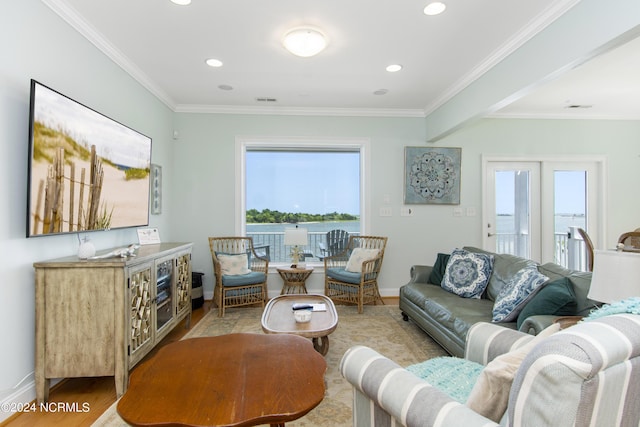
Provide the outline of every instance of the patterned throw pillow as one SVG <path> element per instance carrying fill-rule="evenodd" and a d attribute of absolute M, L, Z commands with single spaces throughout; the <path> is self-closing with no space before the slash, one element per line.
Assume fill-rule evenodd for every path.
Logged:
<path fill-rule="evenodd" d="M 222 275 L 243 275 L 251 273 L 248 267 L 248 259 L 247 254 L 239 254 L 235 255 L 229 254 L 217 254 L 216 256 L 220 262 Z"/>
<path fill-rule="evenodd" d="M 471 252 L 461 249 L 455 249 L 450 256 L 441 285 L 442 288 L 446 290 L 462 297 L 479 299 L 486 288 L 492 272 L 494 257 L 491 255 Z"/>
<path fill-rule="evenodd" d="M 363 262 L 371 260 L 377 257 L 380 251 L 377 249 L 355 248 L 352 252 L 346 265 L 345 270 L 350 272 L 361 273 L 362 271 L 362 266 Z"/>
<path fill-rule="evenodd" d="M 505 286 L 500 291 L 495 301 L 492 314 L 492 322 L 508 322 L 515 321 L 527 302 L 529 298 L 541 285 L 550 279 L 539 272 L 536 267 L 526 267 L 517 272 Z"/>

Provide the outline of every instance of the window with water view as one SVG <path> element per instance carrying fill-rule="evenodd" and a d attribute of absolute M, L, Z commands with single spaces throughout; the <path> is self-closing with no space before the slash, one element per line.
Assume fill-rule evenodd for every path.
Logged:
<path fill-rule="evenodd" d="M 290 227 L 306 228 L 308 232 L 308 244 L 303 248 L 306 262 L 320 262 L 321 248 L 325 242 L 327 232 L 336 229 L 346 230 L 350 234 L 360 234 L 361 175 L 359 150 L 343 151 L 332 149 L 303 150 L 261 149 L 246 149 L 245 158 L 246 235 L 252 237 L 259 253 L 268 254 L 271 262 L 290 262 L 290 248 L 284 246 L 284 229 Z"/>

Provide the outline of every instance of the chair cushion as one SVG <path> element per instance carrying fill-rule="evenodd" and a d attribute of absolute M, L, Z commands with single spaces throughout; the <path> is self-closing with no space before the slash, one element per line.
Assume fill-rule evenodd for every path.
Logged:
<path fill-rule="evenodd" d="M 573 291 L 573 287 L 570 281 L 566 276 L 546 284 L 527 301 L 518 316 L 517 323 L 518 330 L 527 317 L 537 315 L 575 315 L 577 307 L 576 297 Z"/>
<path fill-rule="evenodd" d="M 259 272 L 251 272 L 241 275 L 222 275 L 222 282 L 223 286 L 228 287 L 234 287 L 262 283 L 266 281 L 266 277 L 265 273 Z"/>
<path fill-rule="evenodd" d="M 326 275 L 331 278 L 340 281 L 353 284 L 359 284 L 361 280 L 361 274 L 347 271 L 343 268 L 330 268 L 326 270 Z"/>
<path fill-rule="evenodd" d="M 440 286 L 444 276 L 446 269 L 446 267 L 450 257 L 450 254 L 438 253 L 436 261 L 433 266 L 432 271 L 429 277 L 429 283 Z"/>
<path fill-rule="evenodd" d="M 544 283 L 548 281 L 549 278 L 538 272 L 536 267 L 532 266 L 523 269 L 516 273 L 513 277 L 500 291 L 495 301 L 492 313 L 492 322 L 508 322 L 515 321 L 518 315 L 525 305 L 530 296 Z"/>
<path fill-rule="evenodd" d="M 215 255 L 220 262 L 221 272 L 223 276 L 241 275 L 246 275 L 252 271 L 248 268 L 248 257 L 246 253 L 240 254 L 225 254 L 219 253 Z"/>
<path fill-rule="evenodd" d="M 507 408 L 511 386 L 516 373 L 526 355 L 543 340 L 560 329 L 560 325 L 555 323 L 544 330 L 524 345 L 510 352 L 500 355 L 486 365 L 479 376 L 472 390 L 466 403 L 467 406 L 482 415 L 496 422 L 500 422 Z"/>
<path fill-rule="evenodd" d="M 350 256 L 346 265 L 345 270 L 348 272 L 358 273 L 362 272 L 362 266 L 363 262 L 375 259 L 379 253 L 379 249 L 354 248 Z"/>
<path fill-rule="evenodd" d="M 443 289 L 465 298 L 472 298 L 479 299 L 485 290 L 491 275 L 493 266 L 493 256 L 479 253 L 472 253 L 462 249 L 455 249 L 450 256 L 441 285 Z"/>

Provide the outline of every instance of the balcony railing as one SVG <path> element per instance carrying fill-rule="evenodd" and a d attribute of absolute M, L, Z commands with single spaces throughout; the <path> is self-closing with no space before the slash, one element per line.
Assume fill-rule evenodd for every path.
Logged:
<path fill-rule="evenodd" d="M 575 227 L 569 227 L 569 232 L 561 233 L 555 233 L 554 238 L 554 262 L 566 268 L 576 270 L 587 271 L 587 254 L 585 244 L 579 233 L 575 232 Z M 496 233 L 496 252 L 513 254 L 518 253 L 516 248 L 521 247 L 528 247 L 528 243 L 529 236 L 525 234 Z"/>
<path fill-rule="evenodd" d="M 246 235 L 252 237 L 257 254 L 268 255 L 270 262 L 279 263 L 289 263 L 291 259 L 289 246 L 285 247 L 284 242 L 284 232 L 251 232 Z M 326 244 L 326 232 L 308 232 L 309 244 L 303 248 L 306 262 L 321 262 L 320 243 Z M 358 233 L 351 232 L 352 235 L 357 235 Z"/>
<path fill-rule="evenodd" d="M 577 232 L 570 226 L 570 231 L 566 233 L 555 233 L 554 242 L 555 251 L 554 256 L 554 262 L 569 269 L 587 271 L 586 249 L 583 240 Z M 290 252 L 290 247 L 284 247 L 284 232 L 252 232 L 246 234 L 253 238 L 257 253 L 269 256 L 270 262 L 279 263 L 287 263 L 291 261 Z M 529 235 L 502 233 L 496 233 L 496 253 L 517 253 L 516 248 L 524 246 L 528 247 Z M 320 243 L 326 243 L 326 232 L 308 232 L 309 244 L 303 248 L 306 262 L 321 262 Z"/>

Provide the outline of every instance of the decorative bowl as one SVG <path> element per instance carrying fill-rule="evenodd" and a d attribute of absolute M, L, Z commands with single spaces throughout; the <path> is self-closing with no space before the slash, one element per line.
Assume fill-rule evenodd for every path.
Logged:
<path fill-rule="evenodd" d="M 312 316 L 312 310 L 309 310 L 304 309 L 300 310 L 295 310 L 294 313 L 294 317 L 297 323 L 306 323 L 310 321 Z"/>

